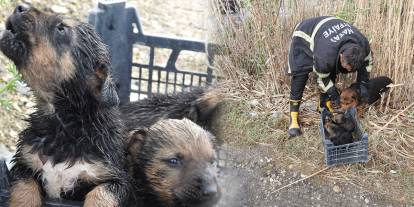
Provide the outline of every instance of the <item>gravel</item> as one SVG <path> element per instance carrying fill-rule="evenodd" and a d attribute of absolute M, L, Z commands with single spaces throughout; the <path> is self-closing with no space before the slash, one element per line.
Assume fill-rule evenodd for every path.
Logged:
<path fill-rule="evenodd" d="M 294 207 L 311 206 L 329 207 L 330 206 L 345 207 L 390 206 L 406 206 L 400 203 L 386 199 L 381 195 L 375 194 L 349 183 L 336 183 L 326 179 L 323 180 L 317 177 L 310 178 L 304 181 L 278 191 L 277 189 L 308 176 L 277 165 L 277 161 L 270 158 L 271 156 L 266 149 L 260 147 L 246 148 L 238 148 L 226 146 L 227 159 L 226 162 L 226 167 L 222 167 L 219 181 L 223 189 L 223 195 L 218 207 L 260 206 L 290 206 Z"/>

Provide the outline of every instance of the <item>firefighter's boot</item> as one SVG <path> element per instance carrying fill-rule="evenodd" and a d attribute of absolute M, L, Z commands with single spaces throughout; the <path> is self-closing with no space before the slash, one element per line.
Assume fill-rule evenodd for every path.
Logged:
<path fill-rule="evenodd" d="M 295 137 L 301 135 L 301 131 L 299 123 L 299 112 L 300 100 L 290 100 L 290 123 L 288 133 L 290 137 Z"/>

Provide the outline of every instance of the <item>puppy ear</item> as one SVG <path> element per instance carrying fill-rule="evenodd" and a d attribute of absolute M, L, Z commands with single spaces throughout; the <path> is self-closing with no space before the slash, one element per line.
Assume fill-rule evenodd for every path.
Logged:
<path fill-rule="evenodd" d="M 107 66 L 103 64 L 101 65 L 95 69 L 95 77 L 97 80 L 97 85 L 95 86 L 96 94 L 95 94 L 98 98 L 104 105 L 108 107 L 117 106 L 119 103 L 119 99 L 116 91 L 116 87 L 108 71 L 109 70 L 108 66 Z"/>
<path fill-rule="evenodd" d="M 140 130 L 136 130 L 129 133 L 126 144 L 127 144 L 127 148 L 128 154 L 129 154 L 135 157 L 140 151 L 143 144 L 144 144 L 146 136 L 147 136 L 147 131 L 143 129 L 138 129 Z"/>
<path fill-rule="evenodd" d="M 198 122 L 199 120 L 198 121 L 199 115 L 199 111 L 197 107 L 198 106 L 196 106 L 193 104 L 192 104 L 189 110 L 189 113 L 187 118 L 194 122 Z"/>

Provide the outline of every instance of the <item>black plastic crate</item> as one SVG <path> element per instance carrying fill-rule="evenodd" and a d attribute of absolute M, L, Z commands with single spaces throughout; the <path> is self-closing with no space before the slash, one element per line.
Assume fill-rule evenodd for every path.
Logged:
<path fill-rule="evenodd" d="M 336 146 L 327 138 L 324 126 L 324 118 L 330 113 L 327 109 L 323 109 L 321 116 L 320 129 L 323 141 L 324 146 L 325 160 L 327 166 L 333 166 L 343 164 L 361 163 L 365 163 L 369 161 L 368 152 L 368 134 L 365 133 L 364 134 L 356 117 L 356 109 L 351 107 L 348 111 L 352 116 L 356 125 L 357 134 L 361 137 L 359 141 L 356 141 L 352 143 L 341 145 Z"/>
<path fill-rule="evenodd" d="M 126 0 L 100 0 L 97 7 L 90 12 L 88 22 L 93 25 L 95 29 L 109 47 L 114 75 L 118 88 L 117 90 L 121 103 L 129 102 L 131 96 L 135 100 L 143 99 L 154 94 L 173 94 L 190 90 L 195 87 L 203 87 L 212 84 L 214 78 L 212 65 L 219 48 L 216 44 L 196 40 L 168 37 L 149 34 L 144 33 L 139 16 L 138 11 L 132 6 L 126 3 Z M 192 68 L 176 68 L 177 61 L 184 52 L 191 52 L 205 54 L 207 63 L 205 69 L 199 70 Z M 139 45 L 145 47 L 150 50 L 147 55 L 148 62 L 138 62 L 133 60 L 134 54 L 134 47 Z M 156 65 L 154 61 L 156 54 L 155 49 L 166 49 L 171 51 L 164 65 L 165 66 Z"/>

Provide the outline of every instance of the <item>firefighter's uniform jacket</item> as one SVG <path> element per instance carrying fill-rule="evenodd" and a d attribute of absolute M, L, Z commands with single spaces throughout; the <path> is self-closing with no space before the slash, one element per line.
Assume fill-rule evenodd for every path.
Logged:
<path fill-rule="evenodd" d="M 335 87 L 332 76 L 335 76 L 339 72 L 345 73 L 347 71 L 342 67 L 339 60 L 339 55 L 349 42 L 360 45 L 365 50 L 366 58 L 365 66 L 362 68 L 354 68 L 358 73 L 357 78 L 357 82 L 362 83 L 367 83 L 369 79 L 369 74 L 372 68 L 372 56 L 368 40 L 358 29 L 346 22 L 335 17 L 323 16 L 305 20 L 296 26 L 293 34 L 291 47 L 289 53 L 288 74 L 295 76 L 303 74 L 307 74 L 312 71 L 317 74 L 317 82 L 322 91 L 326 93 L 331 87 Z"/>

